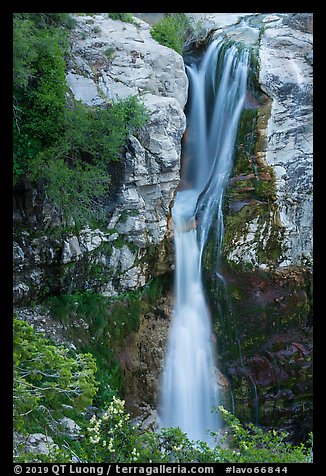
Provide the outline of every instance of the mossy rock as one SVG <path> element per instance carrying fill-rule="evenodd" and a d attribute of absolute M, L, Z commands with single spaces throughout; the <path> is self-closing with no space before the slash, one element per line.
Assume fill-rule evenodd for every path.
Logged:
<path fill-rule="evenodd" d="M 257 269 L 252 271 L 236 270 L 220 262 L 219 272 L 224 276 L 224 281 L 217 280 L 216 275 L 205 273 L 205 286 L 207 290 L 213 322 L 213 332 L 217 335 L 218 349 L 218 366 L 231 383 L 235 414 L 244 421 L 256 423 L 277 428 L 285 428 L 298 437 L 299 428 L 296 422 L 298 414 L 305 414 L 307 429 L 311 418 L 312 386 L 312 331 L 310 327 L 310 316 L 312 303 L 310 295 L 311 273 L 301 267 L 274 271 Z M 223 398 L 231 406 L 231 397 Z"/>

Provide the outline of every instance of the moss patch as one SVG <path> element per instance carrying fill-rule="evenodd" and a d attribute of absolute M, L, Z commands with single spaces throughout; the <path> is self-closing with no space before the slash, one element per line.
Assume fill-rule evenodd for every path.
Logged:
<path fill-rule="evenodd" d="M 234 165 L 227 190 L 224 210 L 225 222 L 225 229 L 223 253 L 230 265 L 235 267 L 239 266 L 243 269 L 250 269 L 261 266 L 276 268 L 282 260 L 283 252 L 282 244 L 284 231 L 278 215 L 278 211 L 276 203 L 276 183 L 274 169 L 267 164 L 264 158 L 266 143 L 266 129 L 271 110 L 271 100 L 260 91 L 255 91 L 251 94 L 257 98 L 255 108 L 245 108 L 242 113 L 236 139 Z"/>

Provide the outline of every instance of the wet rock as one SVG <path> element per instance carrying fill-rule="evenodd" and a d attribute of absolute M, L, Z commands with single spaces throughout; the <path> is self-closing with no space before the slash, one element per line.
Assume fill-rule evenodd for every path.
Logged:
<path fill-rule="evenodd" d="M 245 18 L 252 15 L 255 15 L 255 13 L 189 13 L 187 14 L 194 26 L 196 30 L 197 37 L 202 39 L 207 37 L 207 35 L 213 31 L 217 31 L 220 32 L 227 28 L 240 23 L 241 19 Z"/>

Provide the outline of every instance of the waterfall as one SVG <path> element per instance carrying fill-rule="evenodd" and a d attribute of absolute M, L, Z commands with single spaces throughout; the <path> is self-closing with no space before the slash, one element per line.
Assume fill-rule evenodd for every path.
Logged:
<path fill-rule="evenodd" d="M 211 407 L 219 404 L 219 394 L 215 367 L 210 314 L 203 289 L 201 266 L 204 247 L 211 229 L 215 230 L 219 250 L 223 240 L 223 220 L 222 205 L 224 192 L 232 165 L 233 152 L 239 119 L 244 103 L 247 85 L 248 51 L 226 43 L 221 37 L 211 42 L 200 62 L 194 62 L 186 66 L 189 82 L 189 94 L 187 120 L 187 131 L 185 135 L 184 154 L 181 183 L 172 212 L 174 233 L 176 262 L 175 271 L 175 304 L 170 331 L 162 381 L 160 412 L 160 427 L 180 427 L 192 440 L 212 441 L 208 430 L 215 431 L 220 427 L 218 414 L 211 411 Z"/>

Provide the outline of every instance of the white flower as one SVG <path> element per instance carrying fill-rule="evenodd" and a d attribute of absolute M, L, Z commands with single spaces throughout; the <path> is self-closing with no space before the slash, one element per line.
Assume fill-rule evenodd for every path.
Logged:
<path fill-rule="evenodd" d="M 100 439 L 100 437 L 98 436 L 94 436 L 96 437 L 91 436 L 90 438 L 90 442 L 94 444 L 95 444 L 99 443 Z"/>
<path fill-rule="evenodd" d="M 139 451 L 138 453 L 135 447 L 132 451 L 131 455 L 133 456 L 132 459 L 133 461 L 137 461 L 137 460 L 139 456 Z"/>
<path fill-rule="evenodd" d="M 113 447 L 113 440 L 111 437 L 110 439 L 107 447 L 110 452 L 114 452 L 115 451 Z"/>
<path fill-rule="evenodd" d="M 181 450 L 183 447 L 183 445 L 179 445 L 181 446 L 173 446 L 172 449 L 177 452 L 181 451 Z"/>

